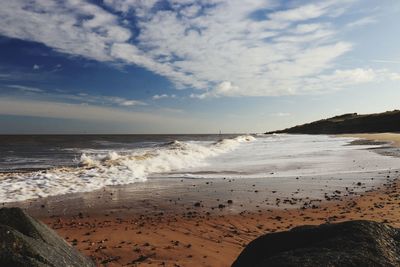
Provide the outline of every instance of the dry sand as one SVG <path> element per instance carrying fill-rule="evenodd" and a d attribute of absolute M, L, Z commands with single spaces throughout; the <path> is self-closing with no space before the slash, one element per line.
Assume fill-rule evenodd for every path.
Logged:
<path fill-rule="evenodd" d="M 356 137 L 365 139 L 369 140 L 378 141 L 383 141 L 393 143 L 391 144 L 397 147 L 400 147 L 400 134 L 398 133 L 361 133 L 359 134 L 350 134 L 340 135 L 338 136 Z"/>
<path fill-rule="evenodd" d="M 192 189 L 188 195 L 178 190 L 177 196 L 156 196 L 124 205 L 111 205 L 104 194 L 113 195 L 107 191 L 90 193 L 94 200 L 89 205 L 71 200 L 29 203 L 28 212 L 42 220 L 83 253 L 91 257 L 101 266 L 229 266 L 239 254 L 245 245 L 260 235 L 271 232 L 286 230 L 300 225 L 342 221 L 352 219 L 365 219 L 384 222 L 396 227 L 400 227 L 400 185 L 398 181 L 399 171 L 392 170 L 385 173 L 386 182 L 368 192 L 360 194 L 354 192 L 355 188 L 362 186 L 355 184 L 353 188 L 327 195 L 324 201 L 313 202 L 308 199 L 295 200 L 274 198 L 275 208 L 260 200 L 260 192 L 262 185 L 247 184 L 250 190 L 244 191 L 236 198 L 224 194 L 220 199 L 213 199 L 214 195 L 203 196 L 200 190 Z M 224 180 L 217 186 L 210 184 L 210 191 L 222 192 L 225 184 L 231 188 L 242 187 L 244 182 L 235 182 Z M 399 135 L 390 134 L 368 135 L 362 134 L 362 138 L 385 140 L 400 140 Z M 71 203 L 77 203 L 73 209 Z M 182 188 L 189 187 L 186 183 Z"/>

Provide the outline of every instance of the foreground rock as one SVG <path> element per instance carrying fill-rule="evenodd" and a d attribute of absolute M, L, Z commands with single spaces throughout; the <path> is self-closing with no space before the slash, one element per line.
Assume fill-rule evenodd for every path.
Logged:
<path fill-rule="evenodd" d="M 90 260 L 79 253 L 53 231 L 43 224 L 35 220 L 18 208 L 2 208 L 0 211 L 0 266 L 7 266 L 20 267 L 18 266 L 46 267 L 51 266 L 90 267 L 95 266 Z"/>
<path fill-rule="evenodd" d="M 301 226 L 285 232 L 267 234 L 256 239 L 250 243 L 242 252 L 233 264 L 232 267 L 273 266 L 367 266 L 400 266 L 400 230 L 380 223 L 368 221 L 350 221 L 336 224 L 325 224 L 318 226 Z"/>

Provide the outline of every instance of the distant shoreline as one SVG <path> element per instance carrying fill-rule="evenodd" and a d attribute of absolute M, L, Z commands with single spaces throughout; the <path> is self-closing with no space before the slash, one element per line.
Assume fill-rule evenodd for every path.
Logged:
<path fill-rule="evenodd" d="M 386 112 L 371 114 L 365 114 L 349 113 L 315 121 L 313 122 L 303 124 L 281 130 L 267 132 L 267 134 L 279 133 L 298 134 L 348 134 L 373 133 L 400 132 L 400 110 L 395 110 Z"/>

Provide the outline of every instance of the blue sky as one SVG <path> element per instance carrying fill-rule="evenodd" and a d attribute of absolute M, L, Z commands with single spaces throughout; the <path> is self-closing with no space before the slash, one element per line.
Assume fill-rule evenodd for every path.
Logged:
<path fill-rule="evenodd" d="M 396 0 L 342 0 L 306 1 L 250 0 L 91 0 L 68 0 L 64 1 L 42 0 L 16 0 L 1 2 L 0 15 L 0 133 L 173 133 L 262 132 L 348 112 L 370 113 L 400 108 L 400 2 Z"/>

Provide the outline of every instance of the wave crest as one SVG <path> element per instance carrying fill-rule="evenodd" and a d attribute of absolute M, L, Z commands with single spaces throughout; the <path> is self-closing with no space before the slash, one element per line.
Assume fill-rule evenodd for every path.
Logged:
<path fill-rule="evenodd" d="M 145 178 L 152 173 L 167 172 L 184 168 L 201 166 L 206 158 L 214 156 L 234 150 L 242 143 L 257 140 L 252 136 L 246 135 L 230 139 L 223 139 L 212 144 L 201 144 L 194 142 L 183 142 L 175 140 L 161 145 L 158 147 L 150 149 L 136 150 L 126 153 L 120 154 L 114 151 L 109 152 L 106 154 L 98 154 L 94 153 L 90 154 L 82 153 L 80 161 L 80 166 L 101 168 L 104 172 L 113 171 L 111 172 L 130 170 L 129 176 L 136 178 Z"/>
<path fill-rule="evenodd" d="M 254 137 L 249 135 L 245 135 L 230 139 L 223 139 L 214 143 L 194 142 L 195 141 L 184 142 L 175 140 L 156 147 L 136 149 L 128 151 L 100 151 L 92 150 L 84 151 L 79 158 L 79 168 L 58 168 L 50 170 L 37 172 L 14 174 L 2 180 L 2 185 L 0 188 L 0 198 L 3 202 L 10 201 L 20 201 L 40 197 L 70 193 L 92 191 L 109 185 L 126 184 L 133 183 L 139 181 L 145 181 L 149 175 L 153 174 L 173 171 L 181 169 L 201 166 L 205 164 L 207 158 L 229 152 L 237 148 L 241 143 L 255 141 Z"/>

